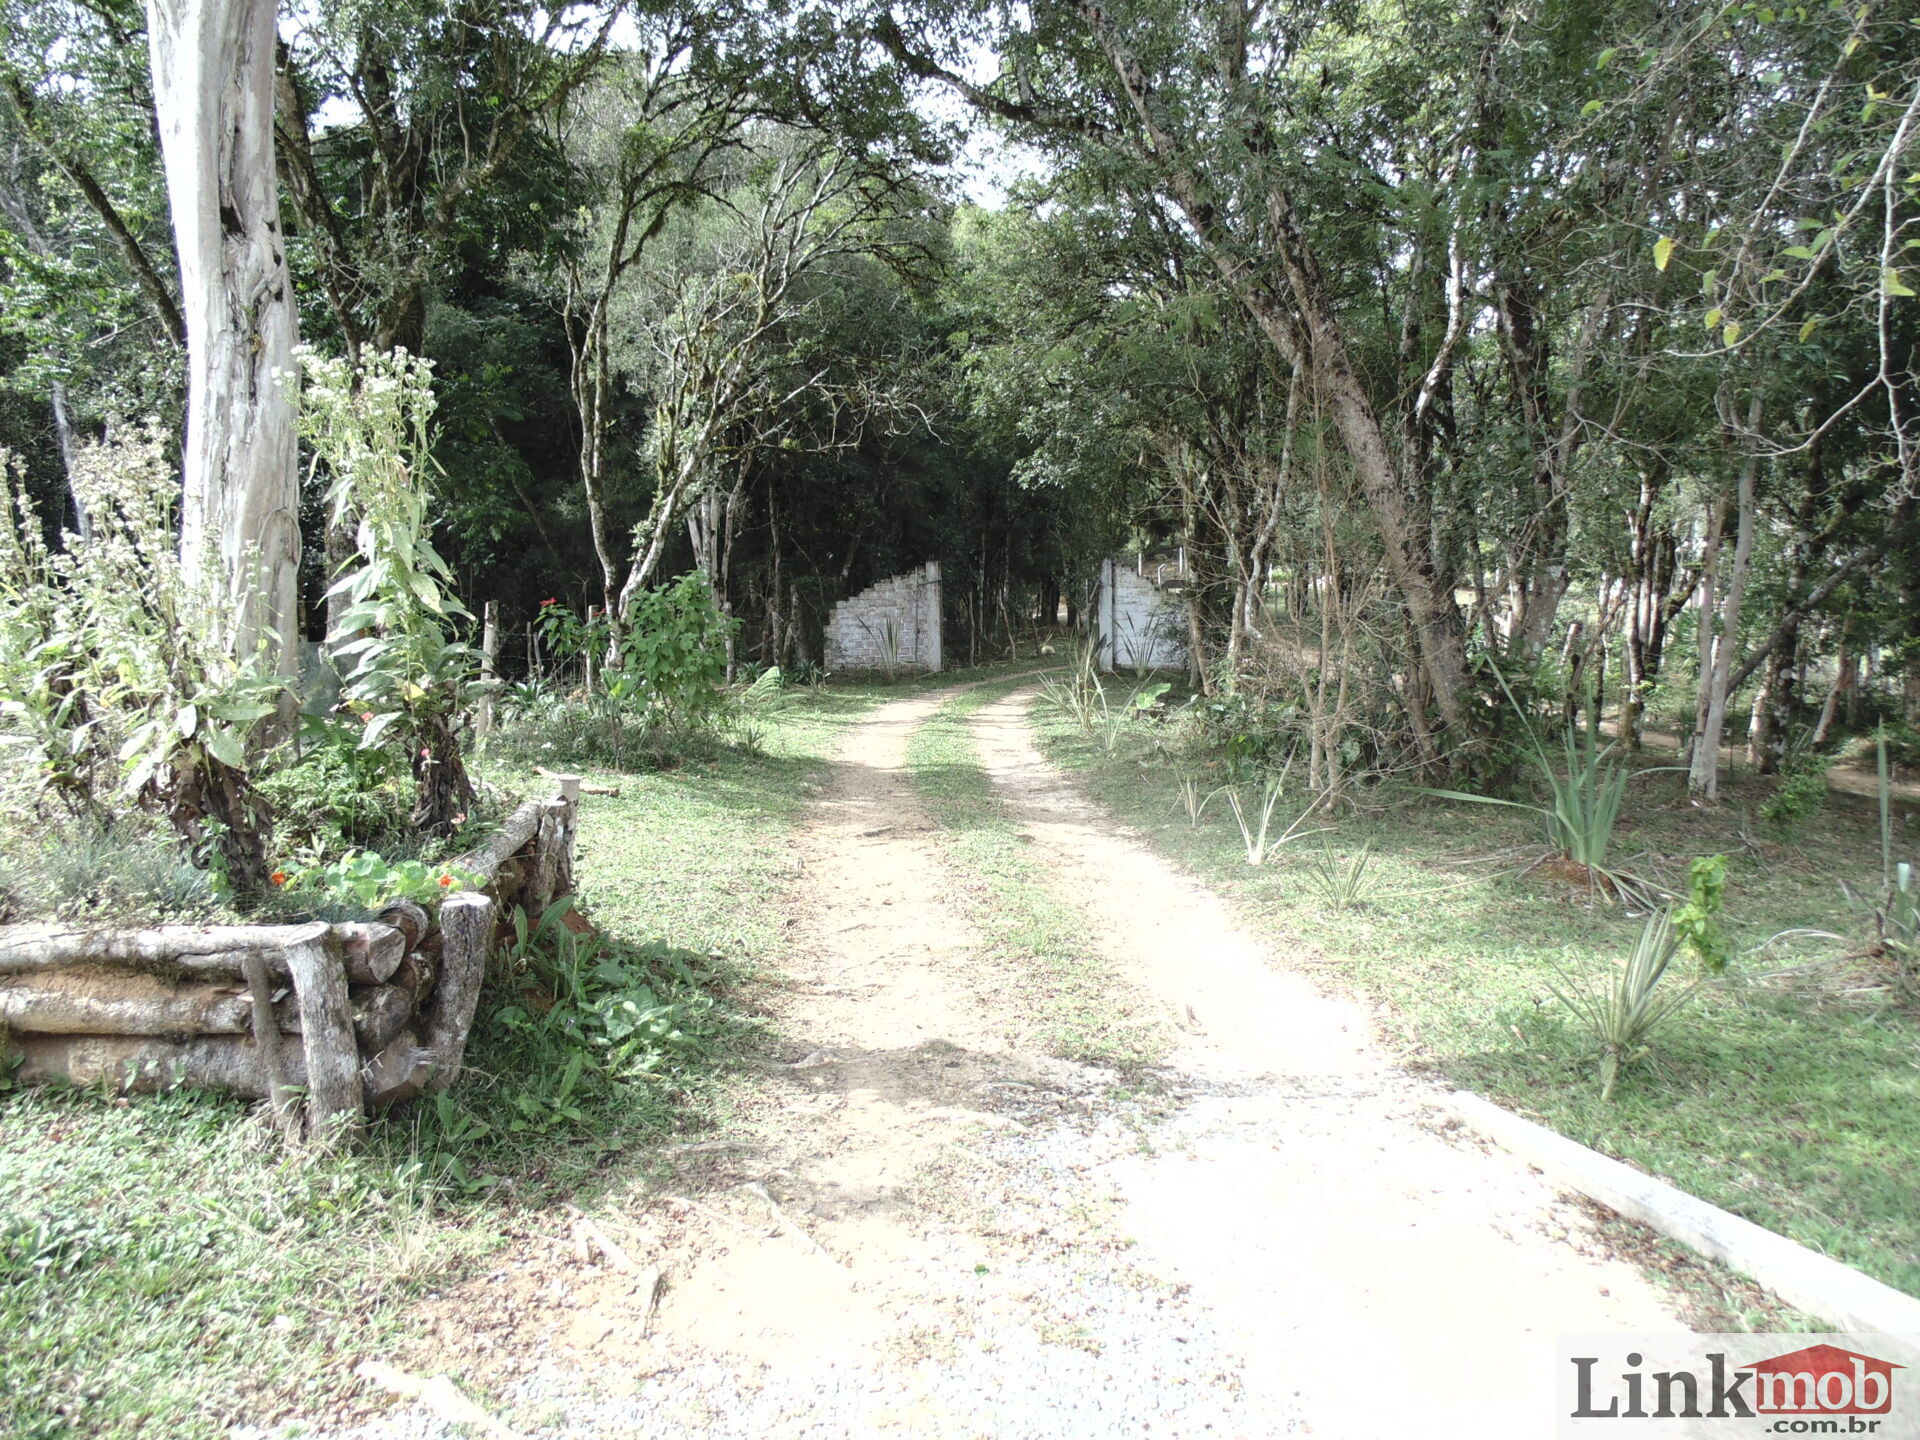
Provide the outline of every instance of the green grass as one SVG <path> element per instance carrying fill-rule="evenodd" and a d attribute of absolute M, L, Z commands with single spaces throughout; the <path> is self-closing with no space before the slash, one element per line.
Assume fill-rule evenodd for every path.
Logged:
<path fill-rule="evenodd" d="M 594 1073 L 565 1090 L 566 1054 L 523 996 L 496 985 L 477 1024 L 468 1077 L 442 1104 L 424 1103 L 375 1125 L 363 1151 L 326 1158 L 286 1153 L 237 1103 L 190 1093 L 120 1098 L 93 1091 L 18 1088 L 0 1095 L 0 1435 L 11 1437 L 220 1437 L 232 1425 L 314 1413 L 353 1395 L 352 1363 L 403 1342 L 413 1299 L 470 1271 L 533 1211 L 616 1183 L 642 1166 L 659 1135 L 704 1124 L 721 1102 L 727 1054 L 749 1021 L 732 1002 L 741 975 L 780 965 L 780 898 L 790 874 L 782 841 L 848 725 L 874 702 L 913 691 L 906 685 L 801 691 L 763 721 L 762 754 L 731 753 L 671 770 L 591 777 L 620 787 L 620 796 L 584 799 L 577 882 L 620 970 L 580 991 L 581 1003 L 648 988 L 685 1032 L 647 1073 Z M 562 965 L 551 956 L 513 968 L 515 985 L 565 992 Z"/>
<path fill-rule="evenodd" d="M 1132 1069 L 1155 1061 L 1165 1044 L 1154 1026 L 1134 1015 L 1082 912 L 1055 897 L 1019 826 L 1005 816 L 967 730 L 968 717 L 1022 682 L 1011 680 L 971 691 L 947 701 L 912 737 L 907 755 L 912 782 L 938 825 L 945 854 L 969 883 L 970 918 L 989 948 L 989 960 L 1005 978 L 1000 1003 L 1027 1018 L 1037 1044 L 1062 1057 Z"/>
<path fill-rule="evenodd" d="M 1144 762 L 1147 728 L 1115 757 L 1044 705 L 1034 711 L 1046 751 L 1156 847 L 1218 886 L 1299 965 L 1324 983 L 1383 1001 L 1387 1036 L 1420 1065 L 1907 1291 L 1920 1293 L 1920 1024 L 1883 999 L 1757 981 L 1763 972 L 1824 960 L 1826 977 L 1853 974 L 1866 937 L 1837 885 L 1878 883 L 1877 830 L 1869 802 L 1836 794 L 1790 845 L 1743 844 L 1765 790 L 1736 788 L 1718 811 L 1689 807 L 1680 775 L 1649 775 L 1630 782 L 1614 854 L 1622 869 L 1683 883 L 1688 856 L 1729 853 L 1728 924 L 1742 955 L 1728 984 L 1711 986 L 1655 1040 L 1654 1062 L 1627 1070 L 1613 1104 L 1601 1103 L 1593 1042 L 1550 991 L 1555 961 L 1586 974 L 1627 956 L 1641 921 L 1548 874 L 1515 874 L 1543 845 L 1534 819 L 1475 806 L 1379 795 L 1376 811 L 1336 820 L 1335 854 L 1347 857 L 1372 844 L 1369 892 L 1360 904 L 1340 911 L 1309 878 L 1307 849 L 1255 870 L 1247 865 L 1231 821 L 1215 807 L 1190 827 L 1170 764 Z M 1846 939 L 1789 938 L 1752 954 L 1769 937 L 1796 926 L 1836 931 Z M 1505 866 L 1477 862 L 1505 851 L 1520 857 Z"/>

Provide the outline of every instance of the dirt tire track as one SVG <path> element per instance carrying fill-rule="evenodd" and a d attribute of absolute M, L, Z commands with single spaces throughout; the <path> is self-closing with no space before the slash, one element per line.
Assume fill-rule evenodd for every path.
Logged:
<path fill-rule="evenodd" d="M 1548 1346 L 1556 1328 L 1671 1327 L 1635 1274 L 1550 1239 L 1556 1227 L 1579 1243 L 1586 1224 L 1507 1160 L 1450 1144 L 1423 1125 L 1424 1093 L 1372 1047 L 1364 1016 L 1274 966 L 1216 898 L 1122 835 L 1040 759 L 1024 726 L 1025 694 L 985 707 L 970 722 L 1002 799 L 1050 862 L 1060 897 L 1093 913 L 1118 982 L 1157 995 L 1182 1038 L 1164 1080 L 1183 1105 L 1170 1120 L 1115 1092 L 1111 1072 L 1020 1051 L 995 1000 L 995 965 L 968 920 L 969 904 L 905 769 L 909 739 L 956 687 L 887 703 L 857 722 L 793 837 L 792 947 L 768 996 L 784 1045 L 745 1081 L 740 1113 L 722 1136 L 668 1156 L 670 1173 L 611 1196 L 593 1214 L 635 1269 L 585 1251 L 565 1215 L 539 1216 L 491 1275 L 453 1290 L 429 1310 L 438 1341 L 405 1359 L 424 1374 L 451 1368 L 483 1385 L 521 1433 L 546 1437 L 914 1436 L 934 1440 L 1118 1440 L 1118 1436 L 1453 1435 L 1533 1440 L 1552 1424 L 1537 1392 L 1552 1380 Z M 441 1440 L 447 1424 L 413 1405 L 335 1440 Z M 1504 1367 L 1513 1389 L 1498 1404 L 1476 1391 L 1491 1367 Z"/>
<path fill-rule="evenodd" d="M 975 712 L 971 724 L 982 760 L 1009 809 L 1048 858 L 1053 893 L 1086 911 L 1118 973 L 1155 994 L 1183 1031 L 1172 1065 L 1218 1093 L 1196 1097 L 1156 1138 L 1170 1156 L 1120 1161 L 1109 1171 L 1127 1199 L 1124 1217 L 1148 1257 L 1168 1264 L 1250 1355 L 1284 1356 L 1313 1429 L 1352 1440 L 1407 1434 L 1535 1437 L 1551 1428 L 1555 1334 L 1682 1329 L 1664 1297 L 1634 1268 L 1609 1258 L 1586 1213 L 1509 1155 L 1444 1138 L 1433 1119 L 1438 1090 L 1391 1064 L 1358 1004 L 1324 994 L 1242 928 L 1216 895 L 1145 848 L 1042 758 L 1026 720 L 1035 692 L 1026 689 Z"/>

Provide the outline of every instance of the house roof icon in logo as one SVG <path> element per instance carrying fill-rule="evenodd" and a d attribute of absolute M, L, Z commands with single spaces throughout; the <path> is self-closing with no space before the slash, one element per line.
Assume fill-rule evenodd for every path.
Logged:
<path fill-rule="evenodd" d="M 1907 1367 L 1825 1343 L 1821 1343 L 1741 1367 L 1755 1373 L 1757 1413 L 1783 1415 L 1888 1414 L 1892 1406 L 1893 1371 Z"/>

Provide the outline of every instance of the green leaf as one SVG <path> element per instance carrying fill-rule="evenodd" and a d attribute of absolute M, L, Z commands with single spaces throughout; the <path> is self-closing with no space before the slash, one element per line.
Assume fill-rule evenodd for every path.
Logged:
<path fill-rule="evenodd" d="M 1723 310 L 1717 306 L 1708 310 L 1703 318 L 1704 325 L 1709 329 L 1715 329 L 1720 325 L 1723 318 Z"/>
<path fill-rule="evenodd" d="M 1912 297 L 1916 292 L 1905 283 L 1899 271 L 1889 268 L 1882 272 L 1882 282 L 1886 293 L 1891 296 Z"/>
<path fill-rule="evenodd" d="M 1744 329 L 1739 321 L 1730 321 L 1724 327 L 1722 333 L 1723 344 L 1730 347 L 1737 344 Z"/>
<path fill-rule="evenodd" d="M 212 725 L 208 727 L 203 736 L 203 740 L 209 753 L 222 764 L 234 769 L 243 768 L 245 759 L 243 746 L 238 732 L 225 726 Z"/>
<path fill-rule="evenodd" d="M 1819 324 L 1819 317 L 1815 316 L 1807 319 L 1801 326 L 1798 333 L 1798 337 L 1801 342 L 1805 342 L 1813 335 Z"/>
<path fill-rule="evenodd" d="M 1676 243 L 1671 237 L 1663 235 L 1658 238 L 1654 247 L 1654 262 L 1657 271 L 1663 272 L 1668 268 Z"/>
<path fill-rule="evenodd" d="M 364 727 L 358 748 L 365 749 L 376 745 L 385 733 L 400 717 L 399 712 L 389 711 L 377 715 Z"/>
<path fill-rule="evenodd" d="M 208 707 L 210 715 L 236 725 L 249 726 L 273 713 L 277 707 L 270 702 L 239 700 L 226 700 L 212 702 Z"/>

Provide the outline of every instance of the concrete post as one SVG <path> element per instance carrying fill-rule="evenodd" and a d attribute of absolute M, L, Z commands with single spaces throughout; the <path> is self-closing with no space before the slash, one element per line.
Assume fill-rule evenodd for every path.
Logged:
<path fill-rule="evenodd" d="M 1097 636 L 1096 665 L 1100 670 L 1111 671 L 1115 665 L 1114 642 L 1114 616 L 1116 593 L 1115 562 L 1111 557 L 1102 561 L 1096 600 L 1096 618 Z"/>
<path fill-rule="evenodd" d="M 942 573 L 939 561 L 929 561 L 925 568 L 925 580 L 922 587 L 920 620 L 922 653 L 929 674 L 940 673 L 943 667 L 943 653 L 942 648 L 943 626 Z"/>

